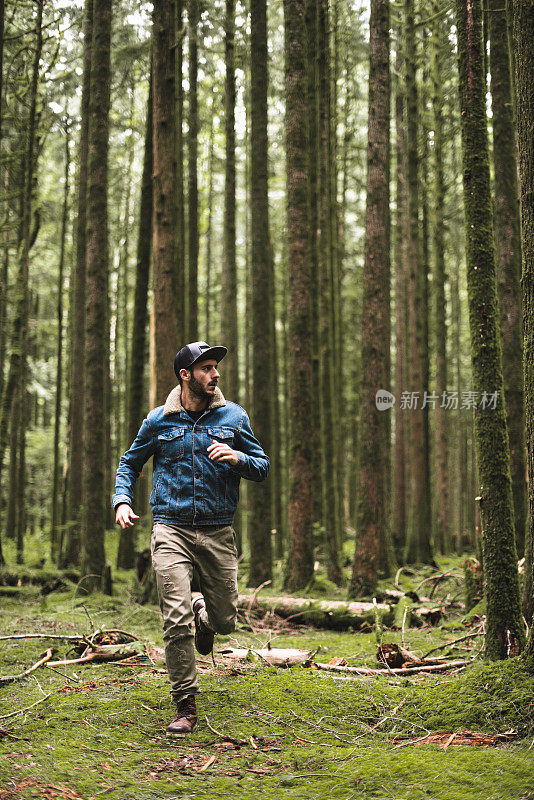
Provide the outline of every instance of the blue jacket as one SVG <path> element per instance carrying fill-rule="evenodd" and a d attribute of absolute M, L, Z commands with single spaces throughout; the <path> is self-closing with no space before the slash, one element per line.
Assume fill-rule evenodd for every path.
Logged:
<path fill-rule="evenodd" d="M 154 521 L 178 524 L 224 526 L 232 523 L 238 500 L 240 478 L 261 481 L 268 476 L 270 461 L 253 434 L 247 414 L 238 404 L 227 402 L 218 387 L 205 413 L 195 423 L 180 404 L 181 389 L 178 385 L 170 393 L 164 406 L 153 409 L 144 421 L 130 449 L 121 457 L 116 477 L 115 493 L 112 499 L 113 509 L 122 502 L 132 505 L 134 485 L 145 462 L 153 455 L 153 488 L 150 498 Z M 215 441 L 224 442 L 237 452 L 239 460 L 235 467 L 223 462 L 213 462 L 208 459 L 207 447 Z"/>

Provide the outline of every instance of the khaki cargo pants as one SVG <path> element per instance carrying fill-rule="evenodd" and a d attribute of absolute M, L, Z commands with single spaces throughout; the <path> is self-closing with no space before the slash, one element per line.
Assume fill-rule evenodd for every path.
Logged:
<path fill-rule="evenodd" d="M 235 629 L 237 609 L 237 551 L 235 545 L 235 535 L 232 527 L 185 527 L 178 525 L 155 523 L 152 530 L 151 545 L 152 562 L 156 578 L 160 606 L 163 616 L 165 655 L 173 701 L 178 702 L 184 697 L 198 692 L 198 685 L 194 645 L 194 635 L 191 587 L 193 568 L 197 570 L 206 607 L 200 614 L 202 624 L 216 633 L 229 634 Z"/>

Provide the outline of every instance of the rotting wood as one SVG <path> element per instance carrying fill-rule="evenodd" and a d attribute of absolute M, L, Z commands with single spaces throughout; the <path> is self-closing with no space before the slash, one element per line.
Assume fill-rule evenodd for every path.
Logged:
<path fill-rule="evenodd" d="M 387 626 L 393 622 L 393 613 L 389 604 L 366 602 L 350 602 L 319 600 L 311 598 L 271 597 L 254 598 L 251 605 L 251 595 L 239 595 L 238 602 L 239 610 L 247 614 L 254 609 L 264 613 L 272 613 L 284 619 L 291 617 L 295 621 L 329 629 L 345 630 L 351 627 L 357 629 L 366 625 L 373 626 L 375 621 L 375 607 L 381 613 L 383 624 Z"/>
<path fill-rule="evenodd" d="M 244 661 L 256 657 L 269 664 L 281 667 L 290 667 L 301 664 L 302 665 L 311 663 L 312 654 L 311 650 L 288 649 L 274 648 L 251 649 L 241 648 L 228 648 L 219 652 L 226 658 Z"/>

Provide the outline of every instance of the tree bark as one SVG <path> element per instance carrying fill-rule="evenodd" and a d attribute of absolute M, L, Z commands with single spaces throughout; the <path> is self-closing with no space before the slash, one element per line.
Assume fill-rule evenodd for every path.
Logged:
<path fill-rule="evenodd" d="M 153 174 L 154 207 L 153 234 L 153 333 L 151 358 L 152 366 L 150 401 L 152 407 L 162 403 L 176 383 L 173 367 L 173 360 L 179 345 L 179 318 L 183 312 L 179 301 L 176 259 L 179 254 L 177 208 L 176 204 L 175 77 L 174 38 L 175 8 L 173 0 L 160 0 L 154 2 L 153 21 L 153 134 L 154 153 Z"/>
<path fill-rule="evenodd" d="M 517 176 L 516 138 L 513 115 L 512 87 L 506 9 L 501 0 L 489 0 L 489 24 L 492 109 L 495 210 L 494 220 L 497 263 L 497 277 L 500 311 L 503 371 L 507 426 L 510 450 L 510 460 L 517 550 L 520 557 L 524 554 L 527 501 L 526 492 L 526 465 L 525 454 L 522 332 L 521 309 L 521 249 L 519 200 Z"/>
<path fill-rule="evenodd" d="M 250 195 L 252 248 L 251 253 L 252 271 L 252 364 L 252 418 L 255 434 L 268 455 L 271 451 L 272 436 L 271 391 L 271 342 L 270 329 L 272 309 L 271 299 L 272 267 L 269 226 L 267 100 L 268 78 L 267 47 L 267 17 L 266 0 L 251 0 L 250 8 L 251 18 L 251 148 Z M 250 483 L 248 488 L 251 511 L 249 524 L 250 556 L 249 585 L 257 585 L 271 578 L 272 564 L 271 531 L 271 479 L 261 483 Z"/>
<path fill-rule="evenodd" d="M 464 198 L 471 353 L 474 387 L 481 397 L 495 395 L 497 401 L 495 410 L 482 402 L 475 409 L 475 427 L 479 476 L 486 600 L 487 606 L 486 655 L 493 660 L 517 654 L 523 649 L 525 637 L 520 605 L 508 442 L 506 427 L 495 271 L 495 255 L 493 234 L 483 66 L 482 29 L 482 10 L 480 0 L 457 0 L 456 11 L 458 38 L 459 89 L 461 106 Z"/>
<path fill-rule="evenodd" d="M 289 509 L 290 542 L 288 588 L 292 591 L 303 589 L 312 578 L 314 569 L 313 544 L 313 468 L 312 443 L 309 433 L 313 412 L 311 313 L 311 273 L 308 249 L 308 215 L 307 186 L 308 182 L 306 112 L 306 47 L 305 0 L 284 0 L 285 55 L 287 214 L 289 282 L 289 334 L 291 346 L 289 350 L 290 478 Z"/>
<path fill-rule="evenodd" d="M 73 313 L 70 321 L 72 346 L 70 380 L 70 398 L 69 483 L 67 516 L 69 527 L 66 537 L 64 552 L 59 554 L 62 567 L 78 564 L 80 555 L 80 533 L 82 494 L 83 448 L 83 429 L 85 385 L 85 312 L 86 290 L 86 228 L 89 109 L 93 15 L 93 0 L 86 0 L 84 22 L 83 80 L 82 88 L 80 137 L 78 149 L 78 187 L 76 241 L 76 256 L 71 275 L 73 286 Z"/>
<path fill-rule="evenodd" d="M 530 626 L 530 633 L 527 651 L 532 672 L 534 672 L 534 636 L 532 625 L 534 610 L 534 581 L 533 576 L 534 554 L 534 142 L 532 137 L 534 114 L 534 12 L 532 0 L 513 0 L 513 28 L 516 81 L 516 114 L 518 141 L 522 235 L 522 277 L 524 372 L 527 456 L 529 487 L 528 493 L 529 517 L 525 548 L 527 564 L 523 608 L 526 619 Z"/>
<path fill-rule="evenodd" d="M 387 501 L 390 442 L 389 437 L 388 409 L 378 406 L 378 392 L 390 387 L 389 361 L 390 341 L 390 190 L 390 140 L 389 0 L 372 0 L 370 20 L 370 48 L 366 224 L 364 263 L 364 292 L 362 326 L 362 395 L 359 451 L 360 463 L 359 475 L 360 493 L 358 512 L 357 537 L 350 592 L 353 597 L 372 593 L 376 587 L 379 574 L 384 575 L 388 573 L 389 527 Z"/>
<path fill-rule="evenodd" d="M 199 242 L 198 219 L 198 134 L 199 130 L 198 111 L 198 42 L 200 13 L 199 0 L 188 0 L 188 49 L 189 85 L 188 132 L 187 136 L 188 152 L 188 308 L 186 337 L 190 342 L 198 339 L 198 264 Z"/>
<path fill-rule="evenodd" d="M 93 0 L 93 24 L 89 110 L 86 265 L 86 334 L 85 349 L 86 369 L 84 422 L 83 522 L 82 526 L 81 557 L 82 574 L 87 576 L 84 586 L 88 591 L 99 586 L 105 565 L 104 537 L 108 499 L 105 477 L 106 455 L 106 398 L 109 369 L 108 277 L 109 269 L 108 218 L 108 165 L 110 86 L 110 57 L 112 0 Z"/>
<path fill-rule="evenodd" d="M 424 341 L 423 296 L 424 267 L 420 251 L 419 212 L 418 102 L 416 78 L 416 55 L 414 11 L 413 0 L 405 0 L 405 67 L 407 126 L 406 155 L 407 197 L 406 234 L 406 247 L 408 282 L 409 327 L 410 331 L 409 393 L 417 393 L 415 407 L 410 409 L 410 518 L 405 557 L 407 562 L 421 561 L 427 563 L 432 562 L 430 491 L 428 469 L 428 448 L 427 423 L 428 409 L 422 409 L 424 392 L 429 387 L 424 385 L 425 366 L 423 362 L 425 345 Z"/>

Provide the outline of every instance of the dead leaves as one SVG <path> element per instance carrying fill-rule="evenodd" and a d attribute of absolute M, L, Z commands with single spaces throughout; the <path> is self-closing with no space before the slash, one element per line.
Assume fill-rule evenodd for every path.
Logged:
<path fill-rule="evenodd" d="M 75 790 L 63 785 L 56 785 L 48 784 L 44 785 L 33 779 L 27 778 L 12 788 L 0 790 L 0 800 L 28 800 L 31 798 L 40 798 L 40 800 L 90 800 L 89 798 L 85 798 Z"/>
<path fill-rule="evenodd" d="M 474 731 L 465 730 L 451 733 L 428 734 L 427 736 L 420 738 L 408 740 L 396 745 L 396 748 L 406 746 L 418 746 L 426 744 L 437 744 L 445 751 L 451 746 L 467 746 L 493 747 L 505 744 L 515 739 L 518 735 L 517 731 L 510 731 L 502 733 L 492 734 L 487 734 Z"/>

